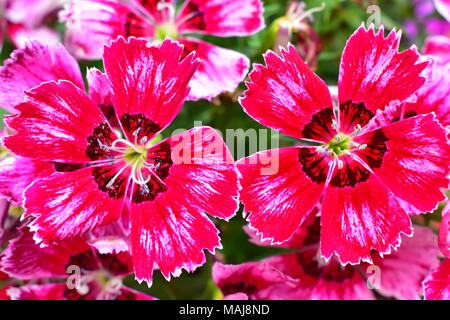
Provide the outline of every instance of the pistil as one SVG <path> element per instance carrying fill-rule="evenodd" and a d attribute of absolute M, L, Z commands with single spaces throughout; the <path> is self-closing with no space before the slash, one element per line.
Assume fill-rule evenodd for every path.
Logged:
<path fill-rule="evenodd" d="M 125 170 L 129 168 L 131 180 L 142 188 L 142 192 L 145 194 L 150 192 L 148 185 L 153 176 L 159 183 L 164 185 L 164 182 L 159 177 L 156 172 L 159 168 L 159 164 L 155 165 L 151 163 L 147 162 L 147 156 L 148 148 L 146 144 L 147 138 L 145 137 L 140 139 L 139 143 L 137 143 L 137 138 L 140 132 L 139 128 L 132 134 L 135 138 L 133 143 L 126 139 L 117 139 L 109 146 L 102 146 L 111 151 L 117 152 L 121 154 L 118 158 L 121 158 L 125 163 L 109 182 L 106 187 L 108 188 L 112 188 L 117 178 L 123 174 Z M 143 172 L 145 170 L 148 172 L 145 176 Z"/>
<path fill-rule="evenodd" d="M 318 152 L 328 155 L 334 158 L 335 165 L 338 169 L 342 169 L 344 166 L 344 161 L 340 158 L 344 155 L 353 156 L 352 152 L 356 150 L 362 150 L 366 148 L 368 144 L 360 144 L 352 140 L 354 136 L 360 134 L 361 130 L 361 125 L 356 125 L 352 134 L 348 135 L 343 133 L 339 133 L 334 136 L 328 143 L 321 146 L 317 148 Z"/>

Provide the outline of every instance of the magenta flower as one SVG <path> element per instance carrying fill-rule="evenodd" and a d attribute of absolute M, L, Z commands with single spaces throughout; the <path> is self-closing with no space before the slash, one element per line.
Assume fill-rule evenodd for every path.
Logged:
<path fill-rule="evenodd" d="M 436 237 L 431 229 L 415 225 L 415 232 L 412 238 L 405 237 L 401 247 L 389 255 L 382 257 L 374 251 L 372 255 L 374 264 L 366 264 L 342 266 L 337 259 L 332 258 L 327 262 L 322 259 L 319 254 L 320 226 L 320 218 L 314 216 L 319 211 L 314 211 L 288 242 L 283 243 L 280 247 L 297 250 L 292 253 L 278 255 L 262 260 L 261 263 L 267 264 L 282 272 L 291 278 L 299 280 L 295 287 L 280 285 L 274 291 L 284 299 L 339 300 L 360 300 L 375 299 L 374 291 L 368 287 L 368 281 L 373 286 L 376 292 L 386 297 L 391 297 L 404 300 L 420 299 L 422 295 L 422 288 L 421 283 L 430 271 L 439 264 L 439 251 Z M 254 243 L 262 245 L 270 245 L 268 242 L 260 242 L 254 231 L 247 229 Z"/>
<path fill-rule="evenodd" d="M 7 226 L 6 224 L 8 219 L 9 203 L 6 199 L 0 199 L 0 245 L 3 245 L 4 240 L 7 233 Z"/>
<path fill-rule="evenodd" d="M 11 58 L 5 61 L 4 66 L 0 67 L 0 90 L 2 94 L 0 98 L 0 104 L 12 113 L 16 113 L 15 106 L 21 102 L 24 97 L 26 91 L 47 81 L 56 80 L 68 80 L 84 90 L 82 76 L 76 61 L 65 49 L 62 45 L 49 45 L 33 39 L 24 48 L 13 51 Z M 48 176 L 56 171 L 67 171 L 80 166 L 78 165 L 43 161 L 14 156 L 5 150 L 1 150 L 0 173 L 0 197 L 3 198 L 0 219 L 0 244 L 15 232 L 16 221 L 7 215 L 10 202 L 16 206 L 21 206 L 23 202 L 23 192 L 31 183 L 40 178 Z M 112 108 L 111 90 L 109 82 L 105 75 L 94 68 L 87 71 L 87 78 L 92 99 L 103 109 Z M 119 236 L 118 226 L 113 227 L 107 226 L 93 233 L 92 245 L 99 248 L 104 252 L 121 251 L 128 250 L 127 238 L 125 234 Z M 0 135 L 5 136 L 7 132 L 3 130 Z M 116 234 L 110 235 L 112 229 Z"/>
<path fill-rule="evenodd" d="M 42 177 L 45 177 L 55 172 L 54 166 L 51 163 L 37 160 L 37 161 L 26 158 L 18 157 L 9 157 L 0 162 L 0 198 L 6 199 L 16 206 L 22 205 L 23 199 L 23 191 L 34 181 Z"/>
<path fill-rule="evenodd" d="M 281 284 L 283 288 L 287 287 L 294 288 L 298 281 L 291 278 L 268 264 L 257 262 L 249 262 L 238 265 L 226 265 L 219 263 L 215 263 L 212 270 L 212 277 L 224 296 L 224 300 L 279 300 L 284 297 L 278 295 L 277 289 Z"/>
<path fill-rule="evenodd" d="M 384 121 L 384 108 L 409 98 L 426 81 L 420 74 L 428 63 L 418 63 L 419 56 L 415 49 L 398 52 L 400 33 L 392 32 L 384 39 L 382 27 L 378 34 L 361 26 L 347 42 L 341 62 L 339 81 L 339 107 L 334 107 L 326 84 L 305 65 L 292 46 L 279 57 L 271 51 L 265 54 L 266 66 L 256 65 L 250 76 L 251 81 L 241 103 L 245 111 L 260 123 L 293 137 L 313 141 L 317 146 L 289 147 L 261 152 L 237 162 L 242 176 L 241 200 L 249 217 L 250 226 L 275 243 L 282 243 L 291 237 L 321 199 L 323 204 L 321 218 L 321 254 L 327 260 L 337 253 L 342 263 L 372 262 L 371 251 L 375 250 L 382 254 L 387 254 L 400 245 L 400 233 L 411 235 L 413 231 L 408 213 L 432 211 L 445 197 L 440 189 L 448 187 L 447 177 L 450 160 L 450 148 L 447 141 L 445 131 L 432 114 L 417 116 L 391 124 Z"/>
<path fill-rule="evenodd" d="M 446 259 L 424 280 L 423 284 L 425 299 L 430 300 L 450 300 L 450 204 L 448 200 L 447 203 L 442 212 L 442 220 L 439 231 L 439 246 Z"/>
<path fill-rule="evenodd" d="M 61 44 L 55 45 L 45 44 L 37 40 L 30 40 L 24 48 L 14 50 L 9 59 L 5 60 L 4 66 L 0 67 L 0 92 L 0 105 L 11 113 L 16 113 L 15 106 L 23 100 L 26 91 L 47 81 L 68 80 L 84 91 L 82 75 L 77 62 L 66 50 Z M 0 169 L 0 197 L 8 199 L 15 205 L 22 205 L 22 193 L 30 183 L 39 178 L 47 176 L 56 171 L 67 171 L 74 166 L 70 164 L 40 161 L 21 157 L 16 157 L 6 152 L 1 154 Z M 106 76 L 96 69 L 88 69 L 87 74 L 88 85 L 91 97 L 104 112 L 111 111 L 112 107 L 111 87 Z M 118 127 L 113 111 L 113 115 L 109 119 Z M 7 135 L 3 131 L 0 136 Z"/>
<path fill-rule="evenodd" d="M 57 31 L 52 29 L 47 25 L 58 10 L 62 9 L 64 5 L 68 0 L 0 0 L 0 10 L 4 16 L 5 28 L 5 32 L 16 47 L 20 48 L 24 47 L 32 39 L 38 39 L 44 43 L 55 44 L 60 41 L 60 37 Z"/>
<path fill-rule="evenodd" d="M 17 106 L 18 115 L 7 117 L 6 124 L 18 134 L 4 138 L 5 146 L 17 155 L 43 161 L 53 161 L 77 165 L 72 171 L 58 172 L 34 182 L 25 192 L 25 217 L 35 217 L 30 226 L 37 241 L 47 244 L 66 240 L 119 220 L 130 230 L 131 250 L 136 278 L 151 283 L 153 267 L 157 265 L 165 277 L 178 276 L 183 268 L 191 272 L 205 261 L 204 248 L 212 252 L 220 246 L 218 231 L 203 212 L 228 220 L 237 209 L 238 180 L 233 160 L 221 137 L 212 128 L 202 127 L 193 129 L 154 144 L 152 139 L 171 122 L 180 110 L 189 91 L 188 84 L 198 65 L 191 54 L 180 61 L 183 47 L 169 40 L 154 48 L 145 40 L 120 38 L 105 48 L 104 59 L 107 83 L 110 83 L 114 101 L 113 114 L 121 130 L 113 129 L 104 114 L 95 102 L 71 82 L 65 81 L 44 83 L 25 93 L 24 102 Z"/>
<path fill-rule="evenodd" d="M 64 280 L 66 282 L 59 282 L 43 284 L 30 284 L 22 286 L 9 287 L 7 291 L 13 300 L 88 300 L 151 300 L 156 299 L 122 285 L 122 278 L 132 273 L 131 257 L 128 253 L 112 254 L 100 254 L 88 245 L 86 241 L 80 238 L 75 238 L 59 244 L 51 244 L 41 248 L 33 239 L 33 234 L 25 227 L 19 236 L 11 241 L 0 256 L 0 268 L 11 277 L 22 280 L 45 280 L 49 281 Z"/>
<path fill-rule="evenodd" d="M 175 1 L 168 0 L 164 1 L 160 0 L 142 1 L 131 0 L 122 2 L 111 0 L 77 0 L 69 4 L 61 15 L 67 26 L 66 39 L 66 45 L 78 58 L 89 59 L 99 59 L 102 55 L 103 45 L 121 35 L 125 37 L 131 36 L 142 37 L 156 41 L 161 41 L 168 37 L 178 40 L 184 47 L 184 55 L 194 51 L 202 61 L 191 82 L 191 88 L 190 99 L 212 98 L 225 91 L 233 91 L 246 75 L 249 65 L 249 59 L 238 52 L 218 47 L 198 39 L 190 37 L 186 34 L 205 34 L 222 37 L 241 36 L 250 35 L 262 29 L 264 25 L 262 14 L 263 8 L 261 0 L 190 0 L 184 1 L 177 13 Z"/>

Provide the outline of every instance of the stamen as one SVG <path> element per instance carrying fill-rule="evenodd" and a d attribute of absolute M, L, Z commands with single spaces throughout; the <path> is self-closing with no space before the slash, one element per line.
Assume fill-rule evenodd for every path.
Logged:
<path fill-rule="evenodd" d="M 143 128 L 140 127 L 138 128 L 133 132 L 133 136 L 137 136 L 141 130 Z"/>
<path fill-rule="evenodd" d="M 334 105 L 333 108 L 333 112 L 334 118 L 331 125 L 333 129 L 338 130 L 339 130 L 340 124 L 340 109 L 338 105 Z"/>
<path fill-rule="evenodd" d="M 97 166 L 99 165 L 103 166 L 108 165 L 113 165 L 116 161 L 116 160 L 120 158 L 120 156 L 110 156 L 106 159 L 98 160 L 87 163 L 87 167 Z"/>
<path fill-rule="evenodd" d="M 319 12 L 325 9 L 325 3 L 322 3 L 320 7 L 312 8 L 304 12 L 298 16 L 296 18 L 297 21 L 301 21 L 305 19 L 305 18 L 309 18 L 310 21 L 313 21 L 313 13 L 318 12 Z"/>
<path fill-rule="evenodd" d="M 150 173 L 150 174 L 154 176 L 159 183 L 165 186 L 165 184 L 163 180 L 148 166 L 145 166 L 142 168 L 146 168 Z"/>
<path fill-rule="evenodd" d="M 134 143 L 136 146 L 137 142 L 137 138 L 139 134 L 140 130 L 141 132 L 141 127 L 137 128 L 132 134 L 134 137 Z"/>
<path fill-rule="evenodd" d="M 136 145 L 125 139 L 118 139 L 114 141 L 111 146 L 111 149 L 115 151 L 123 151 L 123 148 L 117 147 L 118 142 L 119 143 L 123 143 L 124 144 L 135 151 L 135 152 L 140 153 L 143 151 L 141 150 L 139 150 L 136 146 Z"/>
<path fill-rule="evenodd" d="M 141 185 L 148 183 L 150 180 L 150 176 L 146 179 L 145 180 L 140 169 L 137 168 L 138 164 L 139 166 L 139 161 L 137 161 L 133 164 L 132 171 L 132 178 L 135 183 Z"/>
<path fill-rule="evenodd" d="M 156 21 L 152 14 L 140 4 L 139 1 L 133 0 L 122 0 L 133 13 L 147 21 L 149 24 L 154 25 L 156 24 Z"/>
<path fill-rule="evenodd" d="M 193 12 L 188 15 L 184 17 L 180 20 L 176 22 L 176 26 L 178 27 L 183 24 L 192 19 L 202 14 L 200 13 L 202 12 Z"/>
<path fill-rule="evenodd" d="M 152 164 L 146 162 L 145 161 L 144 166 L 150 168 L 150 169 L 154 169 L 156 167 L 154 166 L 156 165 Z"/>
<path fill-rule="evenodd" d="M 145 136 L 141 138 L 140 143 L 142 145 L 146 143 L 148 139 L 148 138 L 149 137 Z"/>
<path fill-rule="evenodd" d="M 146 194 L 150 193 L 150 190 L 147 184 L 142 184 L 144 185 L 141 185 L 142 190 L 142 194 Z"/>
<path fill-rule="evenodd" d="M 106 188 L 111 189 L 113 186 L 115 182 L 115 181 L 123 172 L 128 166 L 127 164 L 123 166 L 116 174 L 108 183 L 106 186 Z"/>
<path fill-rule="evenodd" d="M 288 10 L 287 15 L 291 17 L 296 17 L 302 14 L 306 5 L 304 2 L 294 2 L 289 6 Z"/>
<path fill-rule="evenodd" d="M 365 144 L 363 144 L 359 146 L 358 149 L 359 150 L 363 150 L 369 145 Z"/>
<path fill-rule="evenodd" d="M 331 127 L 336 130 L 338 126 L 337 127 L 337 123 L 335 119 L 333 119 L 332 122 Z"/>
<path fill-rule="evenodd" d="M 353 133 L 352 131 L 352 136 L 355 136 L 360 134 L 362 129 L 361 125 L 359 124 L 357 124 L 354 128 Z"/>
<path fill-rule="evenodd" d="M 344 164 L 342 160 L 338 159 L 337 158 L 337 163 L 338 169 L 342 169 Z"/>
<path fill-rule="evenodd" d="M 160 11 L 166 10 L 168 11 L 168 15 L 166 17 L 167 21 L 174 22 L 175 18 L 175 14 L 176 14 L 174 5 L 170 4 L 172 3 L 162 2 L 158 2 L 157 6 L 157 10 Z"/>
<path fill-rule="evenodd" d="M 159 161 L 156 165 L 146 162 L 144 164 L 145 168 L 146 167 L 156 171 L 160 168 L 161 164 Z"/>
<path fill-rule="evenodd" d="M 317 147 L 317 151 L 320 153 L 327 155 L 331 153 L 327 150 L 327 146 L 324 145 L 322 146 Z"/>

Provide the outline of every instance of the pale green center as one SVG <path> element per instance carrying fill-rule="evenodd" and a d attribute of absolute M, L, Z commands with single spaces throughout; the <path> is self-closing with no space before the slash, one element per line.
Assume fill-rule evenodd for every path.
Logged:
<path fill-rule="evenodd" d="M 135 146 L 134 148 L 130 147 L 128 149 L 124 154 L 123 157 L 126 162 L 131 166 L 137 168 L 135 169 L 140 169 L 144 164 L 146 162 L 147 154 L 147 148 L 143 146 Z"/>
<path fill-rule="evenodd" d="M 177 29 L 175 25 L 171 23 L 167 23 L 156 26 L 155 31 L 155 39 L 159 41 L 162 41 L 166 39 L 166 38 L 177 39 L 178 35 Z"/>
<path fill-rule="evenodd" d="M 334 156 L 339 156 L 346 153 L 347 152 L 349 152 L 352 146 L 352 139 L 350 136 L 340 133 L 339 133 L 328 143 L 327 148 Z"/>

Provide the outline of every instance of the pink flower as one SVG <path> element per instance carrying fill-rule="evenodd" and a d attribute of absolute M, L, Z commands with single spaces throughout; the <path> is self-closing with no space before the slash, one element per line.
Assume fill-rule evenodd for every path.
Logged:
<path fill-rule="evenodd" d="M 11 113 L 16 113 L 15 106 L 23 100 L 25 92 L 47 81 L 67 80 L 84 90 L 84 85 L 81 72 L 76 61 L 66 50 L 62 45 L 55 45 L 45 44 L 37 40 L 32 40 L 22 49 L 14 50 L 10 59 L 6 60 L 4 66 L 0 68 L 0 90 L 3 94 L 0 99 L 2 105 L 6 107 Z M 69 171 L 83 167 L 83 165 L 57 162 L 48 162 L 15 156 L 2 150 L 0 166 L 0 196 L 11 201 L 16 206 L 22 205 L 24 191 L 31 183 L 40 178 L 45 177 L 57 171 Z M 120 127 L 116 118 L 113 106 L 111 86 L 107 77 L 97 69 L 93 68 L 87 71 L 87 79 L 90 96 L 98 105 L 114 128 Z M 102 253 L 129 251 L 129 244 L 128 233 L 122 229 L 121 223 L 115 223 L 104 227 L 98 228 L 92 232 L 93 239 L 90 244 L 95 247 Z M 9 227 L 0 223 L 0 245 L 14 230 L 15 222 L 11 222 Z M 3 200 L 1 204 L 5 203 L 5 208 L 0 215 L 0 222 L 12 219 L 6 219 L 9 205 L 9 201 Z M 6 129 L 0 133 L 1 137 L 6 135 Z"/>
<path fill-rule="evenodd" d="M 154 298 L 133 290 L 122 285 L 122 278 L 132 273 L 131 257 L 126 253 L 116 254 L 101 254 L 92 249 L 83 239 L 77 238 L 58 244 L 51 244 L 41 248 L 33 239 L 33 235 L 26 227 L 19 236 L 10 242 L 0 257 L 0 265 L 2 270 L 11 277 L 22 280 L 47 280 L 51 282 L 51 279 L 65 280 L 66 282 L 42 284 L 29 284 L 21 286 L 12 286 L 7 289 L 8 295 L 14 300 L 120 300 L 124 299 L 131 300 L 153 300 Z"/>
<path fill-rule="evenodd" d="M 19 157 L 15 157 L 11 155 L 2 155 L 6 158 L 0 161 L 0 247 L 10 238 L 11 234 L 15 234 L 17 225 L 20 223 L 20 217 L 8 214 L 11 206 L 21 206 L 23 203 L 23 191 L 35 180 L 49 175 L 55 172 L 53 163 Z"/>
<path fill-rule="evenodd" d="M 427 79 L 425 83 L 415 94 L 410 100 L 389 109 L 389 116 L 385 118 L 386 123 L 389 122 L 388 117 L 393 122 L 403 119 L 434 112 L 438 121 L 445 127 L 450 128 L 450 63 L 444 63 L 439 57 L 431 56 L 423 56 L 427 59 L 433 59 L 424 71 L 423 75 L 425 75 Z"/>
<path fill-rule="evenodd" d="M 347 42 L 341 62 L 339 81 L 339 107 L 334 107 L 326 84 L 306 66 L 291 45 L 280 57 L 269 51 L 265 56 L 266 66 L 256 65 L 250 76 L 251 81 L 241 103 L 247 113 L 262 124 L 293 137 L 312 141 L 316 146 L 289 147 L 261 152 L 239 161 L 238 168 L 242 175 L 241 197 L 251 227 L 273 243 L 282 243 L 291 237 L 321 199 L 323 204 L 321 211 L 321 255 L 329 260 L 336 253 L 342 263 L 358 264 L 362 261 L 372 263 L 372 249 L 386 255 L 401 244 L 400 234 L 412 235 L 413 231 L 408 213 L 432 211 L 445 197 L 441 190 L 449 185 L 447 177 L 450 161 L 450 150 L 444 130 L 432 114 L 423 115 L 388 124 L 384 120 L 385 108 L 407 99 L 423 85 L 425 80 L 420 74 L 428 63 L 418 63 L 419 56 L 415 49 L 398 52 L 400 33 L 392 32 L 384 39 L 382 27 L 378 34 L 361 26 Z"/>
<path fill-rule="evenodd" d="M 49 45 L 36 40 L 31 40 L 24 48 L 13 51 L 10 58 L 4 61 L 4 65 L 0 69 L 0 93 L 0 105 L 11 113 L 15 113 L 15 106 L 22 101 L 25 91 L 39 85 L 43 82 L 54 80 L 65 80 L 70 81 L 79 88 L 84 89 L 83 79 L 77 62 L 66 50 L 62 45 Z"/>
<path fill-rule="evenodd" d="M 434 16 L 434 10 L 435 8 L 442 16 L 448 20 L 450 16 L 450 2 L 447 0 L 434 0 L 434 7 L 433 5 L 433 1 L 429 0 L 420 0 L 415 2 L 415 17 L 425 28 L 426 33 L 432 35 L 448 35 L 450 32 L 450 24 L 446 21 L 441 19 Z M 414 20 L 409 20 L 405 25 L 407 29 L 412 30 L 413 27 L 417 29 L 418 25 L 414 25 Z M 410 39 L 414 37 L 414 31 L 413 34 L 409 35 Z"/>
<path fill-rule="evenodd" d="M 436 244 L 436 237 L 431 229 L 415 225 L 415 232 L 413 238 L 404 238 L 402 245 L 398 250 L 389 255 L 382 257 L 374 251 L 371 255 L 375 264 L 366 264 L 342 266 L 337 259 L 333 258 L 327 262 L 322 259 L 318 251 L 320 235 L 320 218 L 313 215 L 301 226 L 290 240 L 288 244 L 284 243 L 282 247 L 297 250 L 293 253 L 283 254 L 265 259 L 261 263 L 266 263 L 290 277 L 298 279 L 298 283 L 293 287 L 280 285 L 272 291 L 285 299 L 340 300 L 360 300 L 375 299 L 375 292 L 386 297 L 393 297 L 397 299 L 419 299 L 422 295 L 422 288 L 421 283 L 429 272 L 438 265 L 439 250 Z M 253 242 L 264 245 L 268 243 L 261 243 L 252 229 L 247 229 L 252 238 Z"/>
<path fill-rule="evenodd" d="M 51 163 L 37 160 L 33 160 L 26 158 L 11 156 L 0 162 L 0 198 L 6 199 L 11 202 L 16 206 L 22 205 L 23 199 L 23 191 L 34 181 L 42 177 L 45 177 L 55 172 L 54 165 Z"/>
<path fill-rule="evenodd" d="M 238 265 L 226 265 L 219 263 L 215 263 L 212 270 L 212 275 L 213 279 L 223 294 L 225 300 L 278 300 L 282 298 L 276 294 L 277 285 L 282 285 L 288 287 L 294 287 L 297 281 L 285 275 L 278 270 L 268 264 L 257 262 L 249 262 Z"/>
<path fill-rule="evenodd" d="M 450 259 L 450 201 L 448 200 L 447 199 L 446 205 L 443 210 L 442 213 L 442 219 L 439 231 L 439 246 L 444 256 Z"/>
<path fill-rule="evenodd" d="M 445 36 L 431 36 L 426 39 L 423 50 L 424 54 L 431 55 L 438 57 L 443 63 L 450 63 L 450 38 Z"/>
<path fill-rule="evenodd" d="M 436 270 L 435 270 L 423 281 L 425 300 L 450 300 L 450 259 L 445 259 Z"/>
<path fill-rule="evenodd" d="M 442 212 L 442 220 L 439 231 L 439 246 L 446 259 L 426 278 L 423 284 L 425 299 L 430 300 L 450 300 L 450 204 L 448 200 L 447 203 Z"/>
<path fill-rule="evenodd" d="M 203 98 L 210 99 L 225 91 L 234 91 L 237 86 L 244 78 L 248 70 L 249 60 L 245 56 L 238 52 L 218 47 L 187 35 L 194 33 L 225 37 L 250 35 L 262 29 L 264 25 L 262 14 L 263 8 L 261 0 L 185 0 L 177 13 L 174 1 L 153 0 L 149 1 L 130 0 L 121 2 L 112 0 L 78 0 L 71 3 L 67 6 L 65 12 L 61 15 L 67 26 L 66 39 L 66 45 L 78 58 L 89 59 L 99 59 L 102 55 L 103 44 L 121 35 L 126 37 L 131 36 L 142 37 L 160 42 L 167 37 L 178 40 L 184 47 L 184 55 L 194 51 L 202 61 L 191 82 L 192 89 L 189 98 L 197 100 Z"/>
<path fill-rule="evenodd" d="M 61 9 L 68 0 L 0 0 L 0 9 L 4 14 L 6 25 L 6 33 L 16 47 L 22 48 L 32 39 L 38 39 L 47 44 L 54 44 L 58 43 L 60 37 L 58 32 L 47 26 L 49 20 L 56 20 L 56 12 Z"/>
<path fill-rule="evenodd" d="M 5 199 L 0 199 L 0 246 L 3 246 L 4 242 L 6 242 L 7 238 L 8 238 L 8 234 L 11 228 L 10 225 L 9 213 L 10 203 Z M 1 281 L 1 277 L 0 275 L 0 279 Z"/>
<path fill-rule="evenodd" d="M 228 219 L 236 213 L 238 187 L 237 174 L 232 158 L 222 139 L 213 129 L 206 127 L 194 128 L 153 145 L 152 140 L 162 130 L 167 127 L 180 110 L 189 91 L 188 84 L 198 65 L 191 54 L 180 61 L 182 46 L 169 40 L 154 48 L 145 40 L 120 38 L 105 48 L 104 59 L 107 81 L 112 87 L 114 106 L 112 112 L 122 130 L 113 130 L 104 114 L 98 104 L 69 81 L 47 82 L 26 92 L 24 101 L 16 107 L 20 114 L 6 118 L 6 124 L 18 134 L 4 138 L 5 146 L 17 155 L 43 161 L 54 161 L 75 165 L 72 171 L 58 172 L 34 182 L 25 192 L 25 217 L 36 217 L 30 225 L 37 241 L 46 244 L 67 240 L 119 220 L 129 224 L 133 261 L 136 278 L 151 283 L 153 267 L 157 265 L 165 277 L 178 276 L 183 268 L 191 272 L 205 261 L 204 248 L 211 252 L 220 246 L 218 231 L 204 212 L 219 218 Z"/>

